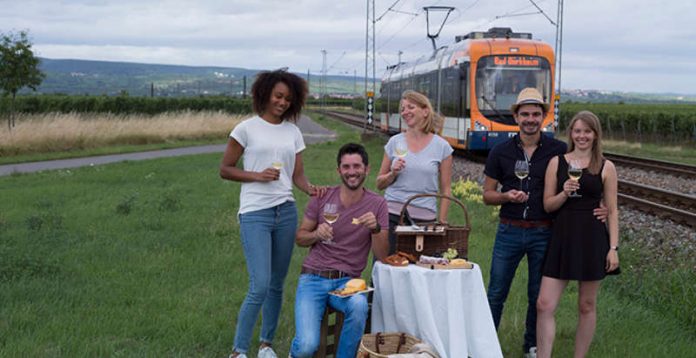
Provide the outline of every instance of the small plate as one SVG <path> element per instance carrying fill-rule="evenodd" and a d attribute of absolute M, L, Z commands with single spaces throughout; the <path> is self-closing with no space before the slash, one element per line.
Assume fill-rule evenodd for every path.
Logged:
<path fill-rule="evenodd" d="M 341 290 L 330 291 L 329 294 L 334 296 L 341 297 L 349 297 L 354 295 L 357 294 L 367 293 L 375 290 L 374 287 L 368 287 L 368 288 L 364 290 L 351 293 L 347 294 L 344 294 L 340 293 Z"/>

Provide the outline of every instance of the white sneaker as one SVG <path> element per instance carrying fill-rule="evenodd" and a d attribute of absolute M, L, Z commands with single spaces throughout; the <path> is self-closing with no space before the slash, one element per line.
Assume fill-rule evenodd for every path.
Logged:
<path fill-rule="evenodd" d="M 276 354 L 272 348 L 268 346 L 266 346 L 259 350 L 257 358 L 278 358 Z"/>
<path fill-rule="evenodd" d="M 535 347 L 530 347 L 529 352 L 524 355 L 525 358 L 536 358 L 537 356 L 537 348 Z"/>

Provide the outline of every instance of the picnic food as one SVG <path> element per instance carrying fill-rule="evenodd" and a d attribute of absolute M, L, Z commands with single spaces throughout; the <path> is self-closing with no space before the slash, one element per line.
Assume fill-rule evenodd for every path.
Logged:
<path fill-rule="evenodd" d="M 388 264 L 392 266 L 406 266 L 409 264 L 409 260 L 405 257 L 397 253 L 398 254 L 391 255 L 387 257 L 382 260 L 387 264 Z"/>
<path fill-rule="evenodd" d="M 398 251 L 396 254 L 405 258 L 410 262 L 412 263 L 416 263 L 418 261 L 416 257 L 416 256 L 413 255 L 402 251 Z"/>
<path fill-rule="evenodd" d="M 339 293 L 345 295 L 354 293 L 366 290 L 367 288 L 365 280 L 359 278 L 355 278 L 348 281 L 343 289 L 340 290 Z"/>
<path fill-rule="evenodd" d="M 446 252 L 441 256 L 444 258 L 450 260 L 457 258 L 458 254 L 458 252 L 456 249 L 452 248 L 448 248 Z"/>
<path fill-rule="evenodd" d="M 458 259 L 451 260 L 449 264 L 449 266 L 456 267 L 471 268 L 473 267 L 471 263 L 470 264 L 467 260 L 460 258 L 456 258 Z"/>
<path fill-rule="evenodd" d="M 447 265 L 450 261 L 445 258 L 439 257 L 435 257 L 423 255 L 421 255 L 418 263 L 427 264 Z"/>
<path fill-rule="evenodd" d="M 351 224 L 355 225 L 359 225 L 360 224 L 360 220 L 357 218 L 353 218 L 351 222 Z"/>

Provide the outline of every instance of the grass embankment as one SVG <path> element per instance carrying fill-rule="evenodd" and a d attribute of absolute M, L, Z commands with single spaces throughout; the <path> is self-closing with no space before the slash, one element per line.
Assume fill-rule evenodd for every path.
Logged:
<path fill-rule="evenodd" d="M 0 164 L 65 158 L 160 149 L 212 143 L 225 143 L 225 138 L 231 128 L 246 116 L 232 115 L 222 112 L 198 112 L 186 111 L 182 112 L 167 113 L 153 116 L 138 115 L 84 114 L 77 113 L 63 114 L 23 115 L 17 121 L 17 126 L 10 131 L 4 125 L 0 130 Z"/>
<path fill-rule="evenodd" d="M 236 216 L 240 184 L 221 180 L 216 173 L 221 155 L 213 154 L 123 163 L 0 178 L 0 322 L 0 356 L 68 357 L 91 356 L 149 357 L 153 356 L 222 357 L 230 353 L 236 316 L 248 285 Z M 675 285 L 675 291 L 662 293 L 645 291 L 652 283 L 676 279 L 669 270 L 650 264 L 651 275 L 633 296 L 622 295 L 615 287 L 625 280 L 639 280 L 626 265 L 623 275 L 606 280 L 600 294 L 597 332 L 590 357 L 686 357 L 696 351 L 693 322 L 672 313 L 693 302 Z M 520 357 L 526 305 L 526 265 L 522 262 L 512 288 L 499 333 L 505 356 Z M 311 145 L 304 154 L 307 176 L 316 184 L 336 184 L 335 154 L 341 143 L 360 140 L 357 134 L 333 123 L 319 121 L 340 131 L 337 142 Z M 473 229 L 470 238 L 470 259 L 480 264 L 487 280 L 496 222 L 491 208 L 468 200 Z M 285 300 L 275 343 L 280 356 L 286 356 L 294 331 L 293 305 L 296 283 L 305 249 L 296 248 L 286 283 Z M 559 310 L 555 357 L 571 356 L 575 323 L 576 291 L 572 284 L 563 299 Z M 366 184 L 372 188 L 382 152 L 382 139 L 366 141 L 374 169 Z M 648 253 L 622 244 L 622 263 L 652 262 Z M 453 208 L 451 222 L 462 223 L 460 211 Z M 693 271 L 683 278 L 684 286 L 695 283 Z M 302 212 L 308 197 L 295 193 Z M 641 292 L 658 295 L 660 301 L 649 301 Z"/>

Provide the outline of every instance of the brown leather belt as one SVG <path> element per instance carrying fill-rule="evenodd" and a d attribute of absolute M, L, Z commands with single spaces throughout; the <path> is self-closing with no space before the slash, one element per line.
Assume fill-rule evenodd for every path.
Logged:
<path fill-rule="evenodd" d="M 516 227 L 523 228 L 530 228 L 549 227 L 553 224 L 551 220 L 517 220 L 500 217 L 500 224 L 508 224 Z"/>
<path fill-rule="evenodd" d="M 302 274 L 311 274 L 330 279 L 337 279 L 347 277 L 353 277 L 349 274 L 338 270 L 316 270 L 302 266 L 301 271 Z"/>

